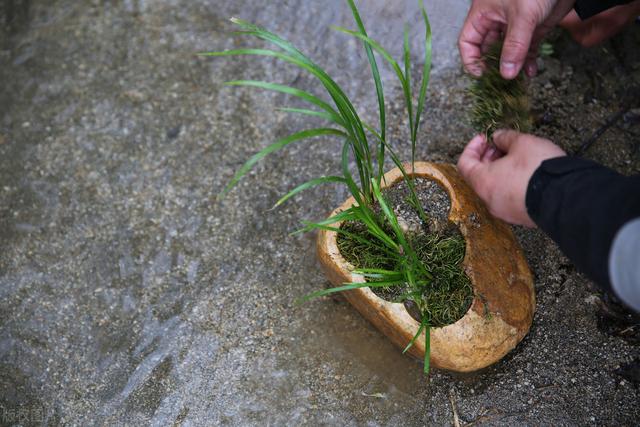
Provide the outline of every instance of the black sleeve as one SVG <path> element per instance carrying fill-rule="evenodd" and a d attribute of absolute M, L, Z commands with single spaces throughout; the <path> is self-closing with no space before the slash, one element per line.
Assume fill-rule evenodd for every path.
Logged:
<path fill-rule="evenodd" d="M 537 225 L 551 237 L 578 268 L 587 274 L 606 291 L 612 291 L 608 268 L 608 258 L 613 240 L 619 230 L 629 221 L 640 216 L 640 175 L 630 177 L 624 176 L 610 169 L 591 161 L 574 157 L 559 157 L 544 161 L 534 173 L 529 182 L 526 197 L 526 204 L 529 215 Z"/>
<path fill-rule="evenodd" d="M 582 20 L 584 20 L 606 10 L 619 5 L 630 3 L 633 0 L 577 0 L 575 3 L 574 8 L 576 12 Z"/>

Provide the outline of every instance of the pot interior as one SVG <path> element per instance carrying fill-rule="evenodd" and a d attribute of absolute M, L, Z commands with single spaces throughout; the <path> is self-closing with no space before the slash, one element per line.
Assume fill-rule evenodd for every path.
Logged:
<path fill-rule="evenodd" d="M 377 296 L 392 303 L 403 303 L 409 314 L 419 323 L 423 315 L 427 316 L 432 327 L 441 327 L 454 323 L 463 317 L 472 305 L 474 294 L 471 282 L 465 272 L 463 263 L 466 249 L 466 243 L 464 237 L 455 224 L 450 221 L 451 199 L 446 187 L 434 179 L 416 178 L 414 183 L 419 200 L 426 214 L 426 221 L 418 215 L 417 210 L 410 202 L 408 186 L 404 181 L 391 182 L 383 192 L 385 199 L 398 218 L 399 223 L 410 245 L 432 276 L 430 280 L 425 276 L 414 287 L 406 284 L 387 287 L 369 287 Z M 378 243 L 377 239 L 367 231 L 362 223 L 348 222 L 340 225 L 341 229 L 362 238 L 358 240 L 342 233 L 337 235 L 337 245 L 343 258 L 357 269 L 365 268 L 398 271 L 403 268 L 394 257 L 390 256 L 376 244 L 363 244 L 362 239 Z M 393 235 L 390 228 L 386 231 Z"/>

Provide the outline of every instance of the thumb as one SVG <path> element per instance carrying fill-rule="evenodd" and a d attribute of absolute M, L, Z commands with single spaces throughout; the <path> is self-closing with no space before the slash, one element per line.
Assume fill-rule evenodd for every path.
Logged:
<path fill-rule="evenodd" d="M 512 79 L 516 77 L 522 68 L 529 51 L 533 34 L 537 25 L 536 20 L 531 18 L 532 15 L 520 14 L 516 11 L 510 15 L 501 57 L 501 64 L 500 69 L 502 76 L 506 79 Z"/>
<path fill-rule="evenodd" d="M 473 186 L 473 183 L 479 171 L 481 171 L 485 165 L 482 162 L 482 158 L 487 148 L 487 141 L 485 135 L 478 135 L 469 142 L 462 153 L 457 164 L 459 170 L 462 176 Z"/>
<path fill-rule="evenodd" d="M 516 141 L 521 134 L 519 132 L 512 130 L 499 130 L 493 133 L 492 140 L 493 142 L 499 150 L 506 154 L 509 152 Z"/>

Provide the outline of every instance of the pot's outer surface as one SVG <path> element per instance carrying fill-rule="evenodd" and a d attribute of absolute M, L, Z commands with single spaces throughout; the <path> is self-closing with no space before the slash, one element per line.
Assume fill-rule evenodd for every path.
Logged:
<path fill-rule="evenodd" d="M 469 310 L 462 319 L 451 325 L 431 329 L 431 365 L 438 368 L 462 372 L 469 372 L 486 367 L 498 361 L 518 344 L 528 332 L 532 322 L 535 309 L 535 296 L 532 276 L 521 248 L 508 225 L 490 214 L 484 204 L 462 178 L 453 165 L 416 162 L 413 172 L 410 164 L 405 165 L 405 169 L 410 176 L 432 179 L 438 182 L 449 194 L 451 201 L 450 220 L 457 225 L 466 240 L 465 271 L 471 280 L 474 290 L 474 300 Z M 405 348 L 420 326 L 407 312 L 402 304 L 388 302 L 378 297 L 367 287 L 343 293 L 349 302 L 400 348 Z M 318 238 L 318 255 L 326 275 L 335 286 L 350 282 L 363 281 L 361 277 L 351 275 L 353 268 L 340 254 L 337 245 L 337 232 L 321 231 Z M 386 187 L 390 186 L 404 179 L 397 167 L 385 175 Z M 424 339 L 419 339 L 409 351 L 415 357 L 424 358 Z M 339 208 L 334 211 L 332 215 L 349 208 L 355 201 L 351 197 Z"/>

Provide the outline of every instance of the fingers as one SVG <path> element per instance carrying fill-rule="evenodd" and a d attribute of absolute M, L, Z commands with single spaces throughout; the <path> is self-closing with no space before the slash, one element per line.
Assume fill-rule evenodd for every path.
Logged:
<path fill-rule="evenodd" d="M 478 32 L 471 22 L 471 18 L 468 18 L 464 25 L 459 38 L 459 42 L 458 46 L 464 68 L 471 74 L 478 77 L 482 74 L 482 67 L 480 66 L 482 54 L 481 50 L 481 46 L 484 36 Z"/>
<path fill-rule="evenodd" d="M 479 176 L 484 168 L 483 157 L 487 151 L 488 145 L 485 135 L 478 135 L 468 143 L 460 157 L 457 166 L 462 176 L 475 188 L 474 183 L 478 183 Z"/>
<path fill-rule="evenodd" d="M 516 13 L 509 22 L 501 56 L 501 65 L 500 69 L 502 76 L 506 79 L 512 79 L 516 77 L 522 68 L 526 58 L 529 53 L 532 37 L 537 25 L 536 21 L 529 16 L 525 15 L 521 16 Z"/>
<path fill-rule="evenodd" d="M 493 135 L 492 139 L 497 148 L 504 153 L 509 153 L 515 143 L 520 135 L 522 135 L 521 133 L 511 130 L 497 130 Z"/>
<path fill-rule="evenodd" d="M 538 32 L 536 32 L 531 43 L 524 65 L 524 71 L 526 75 L 530 78 L 534 77 L 537 73 L 538 69 L 537 63 L 537 59 L 539 48 L 542 38 L 542 34 L 538 34 Z"/>
<path fill-rule="evenodd" d="M 477 135 L 467 144 L 460 157 L 458 164 L 459 170 L 471 170 L 476 164 L 480 163 L 488 145 L 484 135 Z"/>
<path fill-rule="evenodd" d="M 482 73 L 483 69 L 482 62 L 483 48 L 488 40 L 498 40 L 503 23 L 492 20 L 472 9 L 467 17 L 462 29 L 459 39 L 458 45 L 463 65 L 468 72 L 473 75 L 479 77 Z"/>
<path fill-rule="evenodd" d="M 481 159 L 482 163 L 490 163 L 504 156 L 504 153 L 500 150 L 494 145 L 491 145 L 487 144 L 488 146 L 486 150 Z"/>
<path fill-rule="evenodd" d="M 481 51 L 483 54 L 489 51 L 490 48 L 497 42 L 501 39 L 501 35 L 500 31 L 496 30 L 491 30 L 486 36 L 482 44 Z"/>

